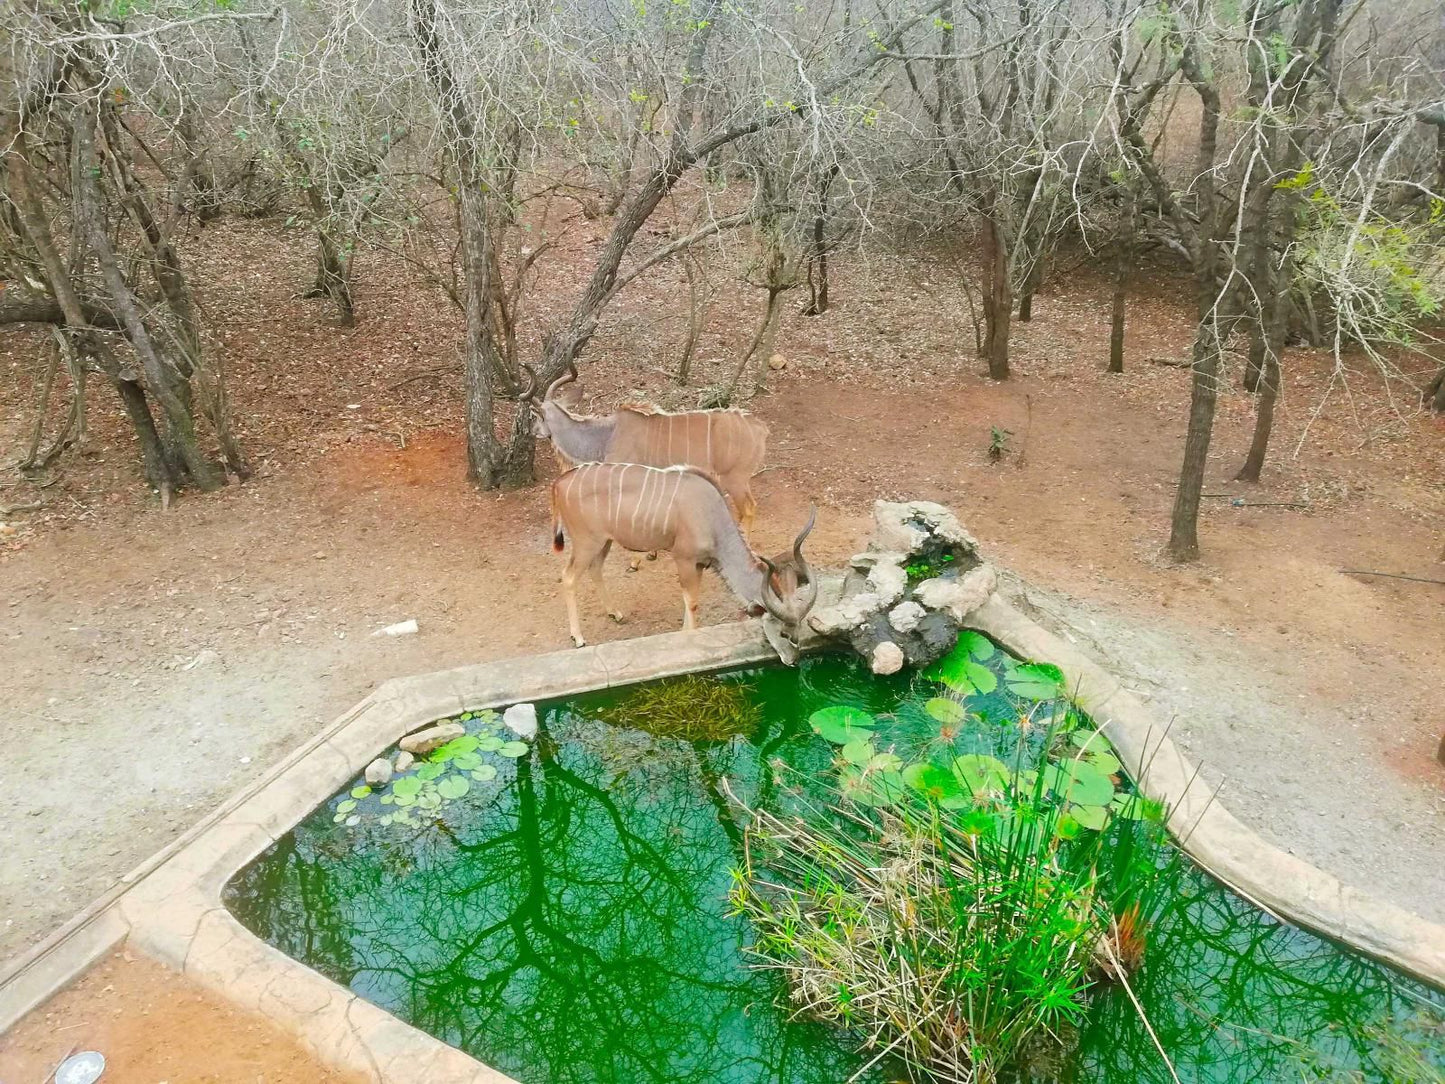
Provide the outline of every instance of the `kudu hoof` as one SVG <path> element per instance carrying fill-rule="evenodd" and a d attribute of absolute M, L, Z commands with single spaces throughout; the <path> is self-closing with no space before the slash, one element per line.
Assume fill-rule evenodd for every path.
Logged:
<path fill-rule="evenodd" d="M 575 648 L 581 648 L 586 646 L 586 643 L 584 639 L 580 637 L 571 637 Z"/>
<path fill-rule="evenodd" d="M 607 615 L 617 624 L 624 624 L 626 621 L 626 615 L 621 612 L 611 612 Z"/>

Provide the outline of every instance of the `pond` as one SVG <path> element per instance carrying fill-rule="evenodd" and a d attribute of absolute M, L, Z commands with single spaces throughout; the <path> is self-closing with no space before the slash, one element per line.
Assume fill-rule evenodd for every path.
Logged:
<path fill-rule="evenodd" d="M 530 746 L 509 739 L 492 713 L 467 713 L 467 735 L 376 793 L 357 780 L 233 878 L 225 898 L 235 917 L 264 940 L 413 1025 L 527 1084 L 597 1081 L 840 1082 L 901 1080 L 902 1068 L 858 1052 L 859 1036 L 792 1015 L 782 975 L 754 967 L 754 930 L 727 898 L 743 856 L 746 815 L 737 806 L 784 810 L 797 790 L 834 777 L 839 749 L 809 727 L 819 709 L 844 706 L 874 716 L 875 740 L 899 747 L 946 744 L 953 754 L 1003 757 L 1030 742 L 1006 737 L 1001 721 L 1018 719 L 1029 673 L 998 651 L 960 677 L 969 719 L 950 730 L 940 682 L 918 675 L 880 679 L 842 655 L 808 658 L 798 668 L 767 667 L 690 679 L 682 712 L 657 683 L 539 705 L 539 732 Z M 1415 1081 L 1406 1065 L 1445 1067 L 1444 998 L 1390 969 L 1263 914 L 1186 863 L 1179 863 L 1167 901 L 1152 918 L 1143 963 L 1130 982 L 1180 1081 L 1249 1084 L 1288 1080 Z M 1043 1084 L 1167 1084 L 1172 1078 L 1125 990 L 1103 983 L 1089 993 L 1087 1015 L 1065 1038 L 1061 1056 L 1028 1064 L 1020 1077 Z"/>

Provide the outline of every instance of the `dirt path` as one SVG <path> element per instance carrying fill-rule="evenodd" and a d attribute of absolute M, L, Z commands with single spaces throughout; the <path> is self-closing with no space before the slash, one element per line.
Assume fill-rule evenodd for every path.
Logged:
<path fill-rule="evenodd" d="M 72 1052 L 98 1050 L 105 1056 L 104 1084 L 253 1084 L 358 1084 L 361 1079 L 320 1066 L 286 1031 L 265 1018 L 241 1012 L 168 968 L 142 957 L 120 952 L 103 959 L 90 972 L 0 1038 L 0 1080 L 21 1084 L 46 1082 L 57 1065 Z"/>
<path fill-rule="evenodd" d="M 1188 373 L 1139 361 L 1122 378 L 1100 373 L 1106 333 L 1093 284 L 1076 280 L 1040 299 L 1035 323 L 1017 329 L 1018 379 L 1002 387 L 985 381 L 920 271 L 878 266 L 839 281 L 840 306 L 822 320 L 791 320 L 779 342 L 791 363 L 753 407 L 772 425 L 771 469 L 760 478 L 759 550 L 780 547 L 816 499 L 823 513 L 811 550 L 819 561 L 839 563 L 865 538 L 873 498 L 924 497 L 953 505 L 996 560 L 1038 586 L 1028 597 L 1178 719 L 1175 734 L 1224 786 L 1222 797 L 1267 836 L 1353 883 L 1445 922 L 1445 771 L 1433 765 L 1442 728 L 1437 678 L 1445 667 L 1445 588 L 1342 576 L 1338 569 L 1364 566 L 1444 577 L 1445 430 L 1425 418 L 1394 422 L 1369 379 L 1357 379 L 1348 409 L 1336 394 L 1303 433 L 1328 381 L 1323 359 L 1296 358 L 1266 487 L 1251 492 L 1227 482 L 1249 436 L 1249 400 L 1231 390 L 1222 395 L 1213 491 L 1309 504 L 1307 511 L 1208 503 L 1202 563 L 1182 570 L 1158 562 L 1179 450 Z M 26 948 L 209 808 L 387 677 L 566 646 L 543 488 L 484 496 L 466 486 L 452 378 L 408 385 L 400 407 L 391 382 L 435 362 L 428 315 L 407 312 L 375 285 L 374 308 L 355 333 L 338 333 L 282 292 L 233 317 L 237 390 L 262 475 L 215 497 L 184 499 L 164 514 L 129 488 L 112 504 L 100 495 L 131 467 L 118 429 L 52 493 L 51 507 L 0 543 L 0 718 L 6 737 L 5 863 L 0 863 L 0 960 Z M 634 359 L 658 355 L 669 332 L 646 315 L 675 301 L 676 283 L 632 300 L 599 342 L 589 379 L 626 397 L 670 394 L 664 379 Z M 620 630 L 604 624 L 584 594 L 584 625 L 593 640 L 671 630 L 679 619 L 672 569 L 662 561 L 628 577 L 615 557 L 609 574 L 632 620 Z M 1187 343 L 1188 321 L 1173 303 L 1144 298 L 1131 356 L 1177 356 Z M 711 332 L 699 364 L 705 379 L 726 369 L 727 343 L 748 330 L 734 323 Z M 263 394 L 281 379 L 261 356 L 307 357 L 283 398 Z M 714 580 L 706 592 L 705 621 L 731 620 L 738 610 Z M 415 638 L 371 638 L 372 630 L 414 616 L 422 627 Z M 985 455 L 994 425 L 1014 431 L 1003 464 Z M 289 333 L 288 346 L 256 339 L 267 318 Z M 17 339 L 0 356 L 21 372 L 25 344 Z M 21 432 L 18 396 L 0 436 Z"/>

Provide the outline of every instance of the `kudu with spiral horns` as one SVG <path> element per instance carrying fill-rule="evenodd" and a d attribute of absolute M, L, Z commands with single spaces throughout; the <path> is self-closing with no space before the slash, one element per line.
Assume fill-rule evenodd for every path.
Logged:
<path fill-rule="evenodd" d="M 676 564 L 684 603 L 684 629 L 695 629 L 702 570 L 712 567 L 754 616 L 767 611 L 794 635 L 817 599 L 818 586 L 801 550 L 815 523 L 815 507 L 790 550 L 769 559 L 755 554 L 733 516 L 720 485 L 706 473 L 690 467 L 657 468 L 638 464 L 589 462 L 568 471 L 552 483 L 553 547 L 560 554 L 568 537 L 572 542 L 562 575 L 562 590 L 567 607 L 570 634 L 575 645 L 583 647 L 576 597 L 576 580 L 584 569 L 591 573 L 608 614 L 620 622 L 622 615 L 609 604 L 602 575 L 603 565 L 613 543 L 636 552 L 670 552 Z"/>
<path fill-rule="evenodd" d="M 751 480 L 763 467 L 768 432 L 766 424 L 740 410 L 712 410 L 669 413 L 648 405 L 628 405 L 605 417 L 576 415 L 559 401 L 558 392 L 577 378 L 576 366 L 568 362 L 566 371 L 549 385 L 539 401 L 535 374 L 524 366 L 529 382 L 521 394 L 533 413 L 533 435 L 550 438 L 557 452 L 571 465 L 587 462 L 631 463 L 656 467 L 693 466 L 713 476 L 730 501 L 745 532 L 751 527 L 757 504 L 751 489 Z"/>

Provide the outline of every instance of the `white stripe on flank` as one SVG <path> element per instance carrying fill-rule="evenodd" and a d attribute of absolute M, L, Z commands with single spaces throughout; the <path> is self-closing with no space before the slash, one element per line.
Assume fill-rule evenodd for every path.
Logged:
<path fill-rule="evenodd" d="M 630 531 L 635 537 L 637 530 L 637 518 L 645 503 L 649 486 L 651 485 L 653 476 L 651 471 L 644 468 L 644 476 L 641 489 L 633 505 L 632 515 L 630 521 Z"/>
<path fill-rule="evenodd" d="M 665 533 L 672 522 L 673 509 L 682 480 L 682 475 L 680 472 L 675 475 L 673 489 L 666 509 L 663 515 L 663 530 Z"/>
<path fill-rule="evenodd" d="M 649 473 L 656 478 L 656 484 L 653 491 L 652 501 L 647 513 L 647 525 L 649 542 L 658 537 L 660 532 L 657 521 L 658 512 L 661 504 L 662 492 L 665 487 L 667 479 L 665 473 L 654 470 Z"/>

